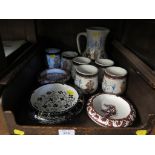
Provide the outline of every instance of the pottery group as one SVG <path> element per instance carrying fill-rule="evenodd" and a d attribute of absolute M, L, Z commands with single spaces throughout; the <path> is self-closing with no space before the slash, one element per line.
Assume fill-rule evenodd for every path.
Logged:
<path fill-rule="evenodd" d="M 109 59 L 107 54 L 105 48 L 106 39 L 110 31 L 108 28 L 102 27 L 91 27 L 84 32 L 77 34 L 77 44 L 78 52 L 70 50 L 66 51 L 62 51 L 57 48 L 47 48 L 45 51 L 46 63 L 47 68 L 40 73 L 38 80 L 40 86 L 32 93 L 30 101 L 33 108 L 34 112 L 33 118 L 40 123 L 45 124 L 56 124 L 68 121 L 74 119 L 83 109 L 86 103 L 86 107 L 87 113 L 90 119 L 97 124 L 103 127 L 126 127 L 132 125 L 136 117 L 136 113 L 131 103 L 129 102 L 121 96 L 117 95 L 124 95 L 127 88 L 127 70 L 121 67 L 117 66 L 113 60 Z M 84 52 L 81 51 L 80 42 L 80 36 L 86 36 L 87 40 L 86 48 Z M 84 100 L 85 94 L 89 99 L 88 101 Z"/>

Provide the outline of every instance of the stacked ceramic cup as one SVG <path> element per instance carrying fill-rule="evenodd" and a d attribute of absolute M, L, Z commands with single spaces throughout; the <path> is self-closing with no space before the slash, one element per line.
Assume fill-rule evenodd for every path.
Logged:
<path fill-rule="evenodd" d="M 103 127 L 126 127 L 132 125 L 136 117 L 136 113 L 131 103 L 130 103 L 126 100 L 120 96 L 116 96 L 119 95 L 123 95 L 126 89 L 127 79 L 127 70 L 121 67 L 113 66 L 115 62 L 109 59 L 98 59 L 96 60 L 95 61 L 95 66 L 87 65 L 83 65 L 79 66 L 76 70 L 76 73 L 75 84 L 79 86 L 80 88 L 85 90 L 84 93 L 86 94 L 90 94 L 95 93 L 98 87 L 98 89 L 100 93 L 94 94 L 89 98 L 87 105 L 87 111 L 88 115 L 92 121 L 93 121 L 97 124 Z M 103 93 L 101 93 L 99 89 L 98 84 L 101 85 Z"/>
<path fill-rule="evenodd" d="M 70 74 L 68 74 L 67 70 L 62 69 L 61 66 L 61 61 L 62 57 L 61 59 L 60 49 L 54 48 L 47 48 L 46 51 L 46 64 L 47 68 L 43 71 L 40 74 L 39 78 L 39 82 L 41 85 L 46 84 L 58 82 L 61 83 L 66 83 L 70 78 Z"/>
<path fill-rule="evenodd" d="M 72 59 L 78 56 L 78 53 L 74 51 L 65 51 L 60 54 L 60 49 L 54 48 L 47 48 L 46 51 L 46 63 L 47 69 L 46 69 L 43 71 L 41 73 L 39 77 L 39 82 L 41 85 L 44 84 L 59 82 L 60 83 L 66 83 L 70 78 L 72 66 Z"/>

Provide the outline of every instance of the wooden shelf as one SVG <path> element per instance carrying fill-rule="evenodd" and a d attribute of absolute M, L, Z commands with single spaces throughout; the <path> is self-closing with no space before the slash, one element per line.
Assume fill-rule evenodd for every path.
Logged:
<path fill-rule="evenodd" d="M 155 91 L 137 72 L 133 66 L 133 65 L 129 60 L 128 56 L 122 55 L 117 51 L 121 49 L 116 46 L 112 52 L 113 56 L 116 58 L 114 61 L 127 69 L 129 74 L 128 79 L 128 86 L 126 96 L 133 104 L 136 110 L 137 114 L 137 118 L 135 123 L 133 126 L 125 128 L 104 128 L 97 125 L 89 118 L 85 110 L 73 120 L 64 124 L 58 125 L 42 125 L 35 122 L 29 120 L 29 119 L 26 115 L 28 107 L 28 101 L 24 100 L 24 97 L 28 96 L 31 92 L 37 78 L 37 76 L 40 71 L 43 64 L 41 53 L 34 51 L 34 55 L 29 59 L 27 59 L 27 63 L 23 66 L 21 70 L 12 81 L 8 85 L 4 90 L 2 94 L 2 101 L 4 118 L 8 128 L 10 134 L 15 134 L 14 129 L 25 132 L 23 134 L 37 134 L 54 135 L 59 133 L 59 130 L 63 130 L 65 129 L 70 130 L 74 130 L 76 134 L 103 135 L 111 134 L 109 135 L 136 134 L 136 130 L 143 130 L 147 131 L 147 134 L 154 134 L 155 116 L 155 103 L 154 105 L 155 97 Z M 21 108 L 24 110 L 22 112 Z"/>

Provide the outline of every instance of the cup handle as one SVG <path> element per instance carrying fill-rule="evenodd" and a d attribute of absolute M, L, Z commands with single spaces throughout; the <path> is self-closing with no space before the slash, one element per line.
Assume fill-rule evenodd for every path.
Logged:
<path fill-rule="evenodd" d="M 87 39 L 87 33 L 86 32 L 82 32 L 77 34 L 77 39 L 76 37 L 78 51 L 80 55 L 82 54 L 80 46 L 80 39 L 79 41 L 80 37 L 81 36 L 85 36 Z"/>

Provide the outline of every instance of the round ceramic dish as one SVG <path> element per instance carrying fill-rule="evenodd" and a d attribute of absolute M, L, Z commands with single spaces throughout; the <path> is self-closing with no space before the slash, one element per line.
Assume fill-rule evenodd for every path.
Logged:
<path fill-rule="evenodd" d="M 33 108 L 37 111 L 51 113 L 52 115 L 65 113 L 66 112 L 72 108 L 77 104 L 79 97 L 79 95 L 77 91 L 72 87 L 68 85 L 55 83 L 56 84 L 49 84 L 42 86 L 35 90 L 31 96 L 30 101 L 31 104 Z"/>
<path fill-rule="evenodd" d="M 89 117 L 97 124 L 104 127 L 126 127 L 132 125 L 136 117 L 136 113 L 132 105 L 124 99 L 115 95 L 105 94 L 99 94 L 92 96 L 89 100 L 87 106 L 87 112 Z"/>
<path fill-rule="evenodd" d="M 42 72 L 41 73 L 38 80 L 40 84 L 44 84 L 55 83 L 63 83 L 67 82 L 70 78 L 70 76 L 65 70 L 59 69 L 49 69 L 45 70 Z"/>
<path fill-rule="evenodd" d="M 84 104 L 83 100 L 78 100 L 78 102 L 74 108 L 73 108 L 69 111 L 62 115 L 54 115 L 54 116 L 49 113 L 40 112 L 36 113 L 33 114 L 33 119 L 42 124 L 58 124 L 70 121 L 74 119 L 75 117 L 76 119 L 76 116 L 80 114 L 83 109 L 84 105 Z"/>

